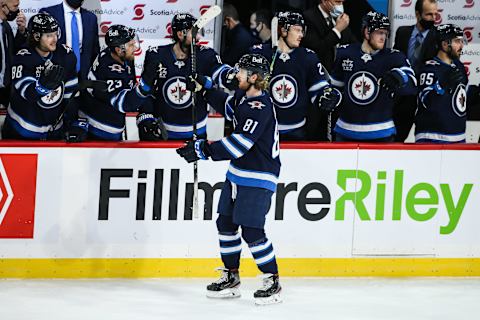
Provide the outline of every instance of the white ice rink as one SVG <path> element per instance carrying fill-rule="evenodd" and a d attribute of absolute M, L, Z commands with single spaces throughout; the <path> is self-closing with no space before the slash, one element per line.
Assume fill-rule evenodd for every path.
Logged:
<path fill-rule="evenodd" d="M 193 319 L 198 320 L 209 319 L 241 319 L 245 320 L 288 319 L 294 320 L 317 319 L 391 320 L 400 319 L 422 319 L 475 320 L 480 319 L 480 278 L 399 278 L 395 279 L 367 278 L 282 278 L 284 303 L 277 305 L 258 307 L 254 305 L 252 293 L 260 284 L 260 279 L 247 278 L 242 280 L 242 297 L 238 299 L 223 301 L 206 299 L 204 289 L 209 279 L 98 280 L 0 280 L 0 320 L 130 320 Z"/>

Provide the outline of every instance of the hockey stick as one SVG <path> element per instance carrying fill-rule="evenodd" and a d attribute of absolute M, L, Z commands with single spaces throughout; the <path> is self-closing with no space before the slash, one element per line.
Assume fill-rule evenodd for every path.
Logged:
<path fill-rule="evenodd" d="M 192 75 L 195 75 L 197 72 L 196 41 L 196 37 L 199 31 L 203 28 L 217 16 L 221 13 L 221 9 L 218 5 L 214 5 L 209 8 L 194 24 L 191 31 L 192 36 L 191 47 L 191 61 Z M 198 160 L 193 163 L 194 169 L 193 199 L 193 206 L 192 210 L 194 219 L 199 219 L 198 204 Z M 197 96 L 196 92 L 193 92 L 192 97 L 192 114 L 193 136 L 193 141 L 197 141 L 197 117 L 196 106 Z"/>
<path fill-rule="evenodd" d="M 270 72 L 273 73 L 273 70 L 276 57 L 277 53 L 278 43 L 278 17 L 274 16 L 276 17 L 272 18 L 271 25 L 271 29 L 272 49 L 272 54 L 273 52 L 272 61 L 270 67 Z"/>

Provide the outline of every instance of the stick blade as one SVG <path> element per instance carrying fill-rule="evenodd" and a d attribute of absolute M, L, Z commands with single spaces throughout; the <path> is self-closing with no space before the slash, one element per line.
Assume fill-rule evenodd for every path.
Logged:
<path fill-rule="evenodd" d="M 220 6 L 216 5 L 212 5 L 204 14 L 201 15 L 195 23 L 194 26 L 195 27 L 199 30 L 203 28 L 216 17 L 220 14 L 222 10 L 221 10 Z"/>

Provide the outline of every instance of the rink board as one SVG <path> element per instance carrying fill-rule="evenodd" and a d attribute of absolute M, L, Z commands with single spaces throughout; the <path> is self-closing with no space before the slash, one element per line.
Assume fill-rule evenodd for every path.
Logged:
<path fill-rule="evenodd" d="M 62 143 L 32 143 L 0 142 L 0 278 L 188 277 L 212 276 L 214 268 L 220 265 L 215 222 L 217 202 L 228 166 L 227 162 L 204 161 L 199 163 L 200 190 L 199 194 L 201 217 L 197 219 L 191 217 L 192 165 L 184 163 L 175 152 L 176 143 L 88 143 L 80 145 L 66 145 Z M 282 144 L 282 171 L 267 222 L 267 235 L 272 240 L 282 275 L 289 276 L 480 276 L 480 145 L 448 146 L 412 145 L 302 144 Z M 246 276 L 258 273 L 245 244 L 242 253 L 242 271 Z"/>

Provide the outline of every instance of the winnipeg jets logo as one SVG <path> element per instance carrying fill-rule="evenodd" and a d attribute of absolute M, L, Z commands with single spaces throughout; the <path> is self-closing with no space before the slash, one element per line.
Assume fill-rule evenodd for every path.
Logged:
<path fill-rule="evenodd" d="M 276 105 L 281 108 L 288 108 L 294 105 L 299 97 L 297 96 L 298 86 L 296 81 L 292 76 L 285 74 L 274 76 L 271 82 L 271 88 L 270 86 L 271 95 Z"/>
<path fill-rule="evenodd" d="M 64 89 L 63 84 L 53 90 L 48 94 L 42 97 L 38 102 L 38 103 L 42 108 L 47 109 L 51 109 L 57 107 L 63 100 Z"/>
<path fill-rule="evenodd" d="M 379 92 L 377 82 L 377 78 L 372 74 L 365 71 L 361 71 L 356 73 L 350 78 L 348 86 L 348 93 L 350 97 L 353 102 L 359 105 L 365 105 L 369 104 L 374 101 L 377 97 Z"/>
<path fill-rule="evenodd" d="M 112 72 L 116 72 L 121 73 L 125 71 L 125 70 L 121 65 L 117 64 L 112 64 L 114 65 L 110 65 L 109 67 Z"/>
<path fill-rule="evenodd" d="M 342 63 L 342 67 L 344 71 L 348 71 L 349 72 L 353 70 L 353 61 L 347 58 L 348 59 L 343 60 Z"/>
<path fill-rule="evenodd" d="M 24 56 L 25 55 L 31 55 L 30 51 L 27 49 L 22 49 L 18 51 L 17 54 L 18 55 Z"/>
<path fill-rule="evenodd" d="M 364 55 L 363 54 L 361 58 L 365 63 L 369 63 L 367 62 L 372 60 L 372 59 L 371 55 L 366 53 Z"/>
<path fill-rule="evenodd" d="M 166 101 L 168 105 L 175 109 L 183 109 L 189 107 L 191 104 L 191 93 L 188 89 L 187 91 L 185 79 L 186 78 L 177 76 L 179 77 L 174 77 L 168 80 L 164 85 L 162 91 Z"/>
<path fill-rule="evenodd" d="M 176 65 L 180 70 L 184 65 L 185 67 L 185 62 L 179 60 L 175 62 L 174 65 Z"/>
<path fill-rule="evenodd" d="M 251 109 L 257 109 L 262 110 L 262 109 L 265 105 L 259 101 L 251 101 L 253 102 L 248 102 L 248 105 L 249 103 Z"/>
<path fill-rule="evenodd" d="M 289 59 L 290 61 L 290 57 L 288 53 L 281 53 L 279 57 L 279 59 L 283 61 L 284 62 L 288 61 Z"/>
<path fill-rule="evenodd" d="M 466 91 L 465 86 L 464 84 L 459 84 L 461 85 L 458 85 L 452 98 L 452 103 L 453 111 L 460 117 L 462 117 L 466 115 L 467 100 L 467 95 Z"/>
<path fill-rule="evenodd" d="M 165 67 L 160 63 L 159 62 L 157 73 L 158 71 L 158 74 L 159 78 L 163 78 L 163 79 L 167 77 L 167 68 Z"/>

